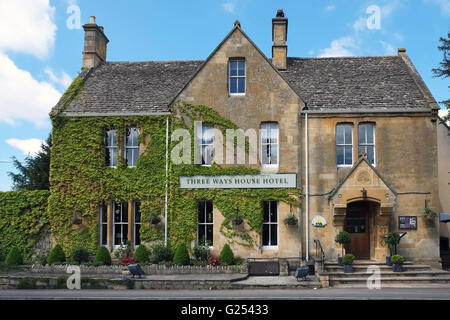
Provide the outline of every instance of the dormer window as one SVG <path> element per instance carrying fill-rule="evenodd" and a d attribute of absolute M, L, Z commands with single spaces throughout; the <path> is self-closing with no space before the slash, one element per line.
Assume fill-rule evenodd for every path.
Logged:
<path fill-rule="evenodd" d="M 245 59 L 231 59 L 229 62 L 229 95 L 244 95 L 246 90 L 246 76 Z"/>

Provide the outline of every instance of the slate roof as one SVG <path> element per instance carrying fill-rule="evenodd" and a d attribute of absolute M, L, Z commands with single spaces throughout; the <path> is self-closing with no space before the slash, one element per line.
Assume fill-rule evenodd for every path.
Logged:
<path fill-rule="evenodd" d="M 421 109 L 429 107 L 429 103 L 435 102 L 416 70 L 407 65 L 409 59 L 398 56 L 384 56 L 380 57 L 350 57 L 328 58 L 287 58 L 287 70 L 282 73 L 294 89 L 306 103 L 310 110 L 330 111 L 330 109 L 346 110 L 363 109 L 382 110 L 405 109 Z"/>
<path fill-rule="evenodd" d="M 363 111 L 426 110 L 436 103 L 409 59 L 401 56 L 385 56 L 380 57 L 302 58 L 288 58 L 286 71 L 279 72 L 307 105 L 310 110 L 328 112 Z M 85 78 L 84 90 L 63 111 L 65 115 L 155 114 L 169 112 L 168 106 L 172 101 L 196 73 L 204 61 L 167 61 L 163 62 L 105 62 L 89 72 L 79 75 Z M 54 108 L 54 112 L 61 106 L 61 102 Z"/>
<path fill-rule="evenodd" d="M 153 62 L 104 62 L 88 73 L 79 75 L 85 78 L 83 91 L 71 102 L 64 112 L 68 114 L 148 114 L 169 112 L 168 106 L 172 99 L 184 86 L 197 70 L 203 61 L 173 61 Z"/>

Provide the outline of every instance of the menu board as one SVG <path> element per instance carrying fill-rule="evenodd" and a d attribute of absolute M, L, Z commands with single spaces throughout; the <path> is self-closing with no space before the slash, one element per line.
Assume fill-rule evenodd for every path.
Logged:
<path fill-rule="evenodd" d="M 417 217 L 415 216 L 399 216 L 399 229 L 416 230 L 417 228 Z"/>

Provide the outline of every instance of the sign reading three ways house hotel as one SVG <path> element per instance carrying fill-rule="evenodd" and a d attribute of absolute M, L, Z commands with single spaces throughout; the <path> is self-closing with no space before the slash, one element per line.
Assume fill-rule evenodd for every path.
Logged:
<path fill-rule="evenodd" d="M 272 174 L 250 175 L 233 175 L 211 176 L 202 176 L 180 177 L 180 188 L 185 189 L 189 188 L 194 189 L 208 189 L 212 188 L 225 189 L 256 189 L 279 188 L 297 188 L 297 175 L 294 173 L 283 173 L 281 174 Z"/>

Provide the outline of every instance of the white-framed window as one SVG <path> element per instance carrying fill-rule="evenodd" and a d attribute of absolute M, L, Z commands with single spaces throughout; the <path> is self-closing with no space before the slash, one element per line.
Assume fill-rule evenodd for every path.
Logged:
<path fill-rule="evenodd" d="M 134 246 L 136 247 L 140 245 L 141 243 L 140 235 L 141 221 L 141 213 L 140 209 L 141 203 L 140 201 L 135 201 L 134 204 L 133 212 L 134 220 Z"/>
<path fill-rule="evenodd" d="M 126 201 L 119 202 L 113 201 L 112 204 L 112 209 L 114 226 L 113 230 L 114 234 L 113 236 L 114 242 L 115 249 L 121 245 L 126 245 L 128 238 L 128 202 Z"/>
<path fill-rule="evenodd" d="M 229 95 L 244 95 L 246 91 L 246 68 L 244 59 L 229 59 Z"/>
<path fill-rule="evenodd" d="M 105 156 L 106 156 L 105 163 L 107 167 L 116 167 L 117 165 L 117 157 L 118 153 L 117 142 L 117 131 L 113 129 L 106 131 L 105 140 L 105 145 L 106 149 Z"/>
<path fill-rule="evenodd" d="M 353 124 L 337 124 L 336 129 L 336 148 L 337 162 L 337 166 L 353 166 Z"/>
<path fill-rule="evenodd" d="M 213 203 L 210 201 L 200 201 L 198 204 L 198 225 L 197 240 L 197 244 L 202 245 L 206 244 L 208 246 L 213 247 Z"/>
<path fill-rule="evenodd" d="M 263 249 L 274 249 L 278 248 L 278 201 L 263 201 L 263 220 L 262 241 L 262 245 Z"/>
<path fill-rule="evenodd" d="M 210 166 L 214 158 L 214 128 L 211 126 L 202 126 L 198 133 L 199 149 L 200 147 L 201 164 L 205 166 Z"/>
<path fill-rule="evenodd" d="M 358 140 L 359 148 L 358 153 L 365 152 L 367 157 L 368 162 L 373 165 L 375 165 L 375 132 L 374 134 L 375 127 L 375 123 L 361 123 L 358 127 Z"/>
<path fill-rule="evenodd" d="M 279 138 L 278 123 L 262 123 L 260 128 L 261 154 L 261 166 L 266 167 L 277 167 L 279 163 L 279 145 L 278 140 L 279 142 Z"/>
<path fill-rule="evenodd" d="M 127 164 L 128 167 L 136 167 L 137 162 L 139 155 L 139 146 L 138 141 L 139 133 L 139 129 L 135 128 L 126 128 L 125 143 L 125 160 Z"/>
<path fill-rule="evenodd" d="M 100 210 L 99 214 L 100 220 L 99 222 L 100 226 L 100 245 L 102 246 L 106 246 L 107 244 L 107 218 L 107 207 L 105 203 L 102 203 L 100 206 Z"/>

